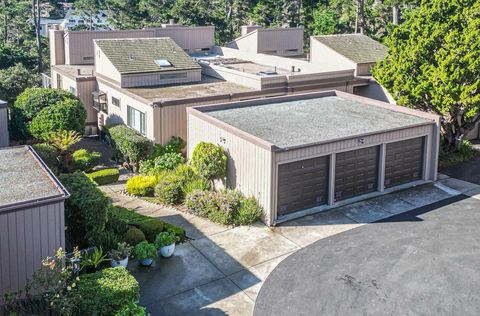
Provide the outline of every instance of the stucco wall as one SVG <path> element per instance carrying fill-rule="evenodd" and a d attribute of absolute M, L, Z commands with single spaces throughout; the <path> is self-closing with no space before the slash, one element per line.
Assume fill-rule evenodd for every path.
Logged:
<path fill-rule="evenodd" d="M 328 63 L 336 65 L 339 67 L 354 69 L 356 69 L 356 64 L 348 59 L 317 40 L 311 36 L 310 41 L 310 62 L 315 65 L 319 65 L 321 64 Z"/>

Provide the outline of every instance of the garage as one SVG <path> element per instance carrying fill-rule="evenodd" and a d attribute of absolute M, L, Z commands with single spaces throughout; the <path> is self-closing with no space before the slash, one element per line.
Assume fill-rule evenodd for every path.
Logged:
<path fill-rule="evenodd" d="M 187 153 L 190 157 L 196 145 L 201 142 L 210 142 L 222 146 L 228 157 L 226 178 L 221 182 L 223 187 L 239 189 L 244 195 L 255 197 L 264 209 L 262 220 L 269 226 L 298 217 L 329 209 L 403 188 L 410 183 L 415 186 L 420 181 L 435 181 L 437 176 L 439 137 L 439 116 L 337 91 L 328 91 L 193 107 L 187 109 L 188 119 Z"/>
<path fill-rule="evenodd" d="M 423 164 L 423 147 L 424 139 L 422 137 L 396 142 L 386 144 L 385 175 L 385 188 L 393 187 L 402 184 L 415 181 L 421 179 Z"/>
<path fill-rule="evenodd" d="M 299 210 L 318 206 L 327 203 L 328 185 L 328 157 L 326 156 L 279 165 L 278 172 L 278 211 L 279 215 L 284 215 Z"/>
<path fill-rule="evenodd" d="M 376 191 L 377 190 L 378 166 L 378 146 L 375 146 L 357 150 L 344 152 L 336 154 L 335 179 L 335 200 L 337 201 L 344 200 L 348 198 Z"/>

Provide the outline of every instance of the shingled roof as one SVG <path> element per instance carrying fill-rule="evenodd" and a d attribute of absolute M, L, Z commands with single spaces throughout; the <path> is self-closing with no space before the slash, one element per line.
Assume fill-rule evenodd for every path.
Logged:
<path fill-rule="evenodd" d="M 354 62 L 357 63 L 367 63 L 376 62 L 377 60 L 385 58 L 388 48 L 380 43 L 363 34 L 339 34 L 335 35 L 330 35 L 316 36 L 313 38 Z"/>
<path fill-rule="evenodd" d="M 202 69 L 199 65 L 174 42 L 171 38 L 165 37 L 161 38 L 120 39 L 106 39 L 96 40 L 94 41 L 118 71 L 122 74 L 132 74 L 158 72 L 181 70 Z M 161 67 L 155 61 L 157 60 L 166 60 L 173 66 L 169 67 Z"/>

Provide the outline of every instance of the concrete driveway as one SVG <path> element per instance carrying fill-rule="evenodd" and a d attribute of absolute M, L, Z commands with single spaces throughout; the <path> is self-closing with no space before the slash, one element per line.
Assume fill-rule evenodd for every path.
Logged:
<path fill-rule="evenodd" d="M 480 199 L 459 195 L 442 201 L 347 231 L 318 241 L 298 251 L 281 262 L 265 281 L 257 297 L 254 315 L 462 315 L 480 315 Z"/>

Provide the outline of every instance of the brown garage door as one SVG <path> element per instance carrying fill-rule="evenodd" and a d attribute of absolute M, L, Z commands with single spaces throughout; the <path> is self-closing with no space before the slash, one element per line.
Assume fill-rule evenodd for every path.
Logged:
<path fill-rule="evenodd" d="M 386 188 L 421 179 L 423 160 L 423 137 L 397 142 L 386 144 L 385 178 L 385 186 Z"/>
<path fill-rule="evenodd" d="M 329 158 L 327 156 L 305 160 L 279 165 L 278 170 L 278 215 L 284 215 L 299 210 L 321 205 L 327 203 L 327 196 L 329 165 Z"/>
<path fill-rule="evenodd" d="M 335 199 L 336 201 L 374 191 L 377 189 L 378 156 L 378 146 L 358 150 L 345 152 L 336 154 L 335 181 Z"/>

